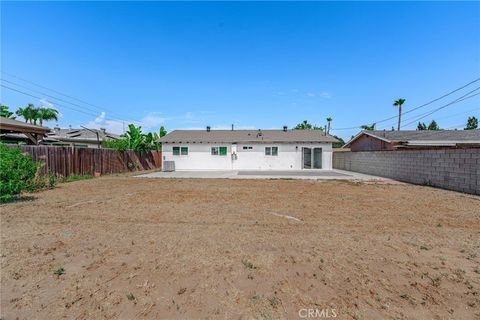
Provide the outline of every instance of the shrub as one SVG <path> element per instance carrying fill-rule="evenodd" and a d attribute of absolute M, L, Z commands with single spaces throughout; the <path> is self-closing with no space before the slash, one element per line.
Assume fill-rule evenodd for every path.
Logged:
<path fill-rule="evenodd" d="M 14 195 L 31 188 L 29 188 L 34 180 L 37 171 L 39 167 L 39 164 L 33 160 L 31 156 L 23 154 L 21 150 L 17 148 L 10 148 L 0 142 L 0 202 L 7 202 L 13 200 Z"/>

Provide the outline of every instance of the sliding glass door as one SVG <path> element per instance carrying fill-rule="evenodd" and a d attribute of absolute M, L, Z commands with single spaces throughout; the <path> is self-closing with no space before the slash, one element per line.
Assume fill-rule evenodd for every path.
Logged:
<path fill-rule="evenodd" d="M 302 156 L 303 158 L 303 169 L 321 169 L 322 167 L 322 148 L 310 148 L 304 147 Z"/>

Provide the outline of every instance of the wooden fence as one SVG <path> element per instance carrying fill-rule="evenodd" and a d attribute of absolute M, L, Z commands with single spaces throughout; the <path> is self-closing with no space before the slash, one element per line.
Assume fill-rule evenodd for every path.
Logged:
<path fill-rule="evenodd" d="M 145 153 L 141 153 L 134 151 L 119 151 L 111 149 L 83 148 L 52 146 L 9 145 L 12 147 L 18 147 L 32 156 L 34 160 L 40 161 L 44 164 L 41 169 L 43 174 L 54 174 L 58 176 L 85 175 L 95 175 L 95 173 L 106 174 L 121 173 L 140 170 L 148 170 L 161 168 L 161 151 L 149 151 Z"/>

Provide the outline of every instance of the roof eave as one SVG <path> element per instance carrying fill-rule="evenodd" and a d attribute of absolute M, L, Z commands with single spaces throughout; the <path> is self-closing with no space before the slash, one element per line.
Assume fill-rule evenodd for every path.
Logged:
<path fill-rule="evenodd" d="M 362 136 L 364 134 L 372 137 L 383 141 L 389 143 L 390 143 L 394 142 L 383 137 L 380 137 L 371 133 L 367 131 L 361 131 L 356 135 L 341 148 L 349 148 L 351 143 L 352 143 Z"/>

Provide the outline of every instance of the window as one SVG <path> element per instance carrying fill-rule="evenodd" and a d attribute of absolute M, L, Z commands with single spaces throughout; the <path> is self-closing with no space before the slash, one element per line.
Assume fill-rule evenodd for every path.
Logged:
<path fill-rule="evenodd" d="M 173 147 L 172 150 L 173 155 L 177 155 L 175 156 L 182 155 L 188 155 L 188 147 Z"/>
<path fill-rule="evenodd" d="M 265 155 L 270 156 L 278 156 L 278 147 L 265 147 Z"/>
<path fill-rule="evenodd" d="M 211 155 L 215 155 L 226 156 L 227 154 L 227 148 L 226 146 L 222 146 L 220 147 L 212 147 L 211 150 Z"/>

